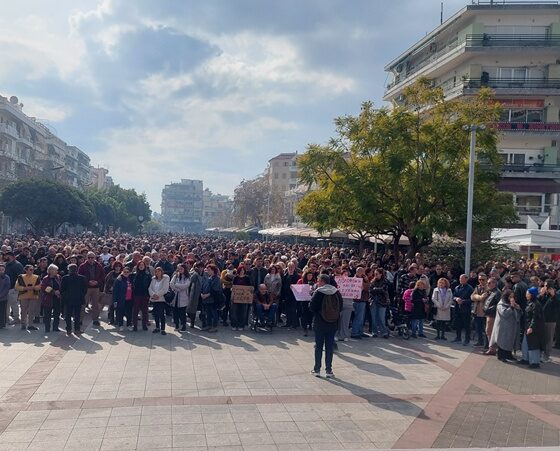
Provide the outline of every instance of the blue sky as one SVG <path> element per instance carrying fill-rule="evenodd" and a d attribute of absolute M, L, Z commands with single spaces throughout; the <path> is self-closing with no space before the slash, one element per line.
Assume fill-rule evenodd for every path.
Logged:
<path fill-rule="evenodd" d="M 18 95 L 26 113 L 38 117 L 53 128 L 61 138 L 89 153 L 93 164 L 108 167 L 116 183 L 145 192 L 154 211 L 160 211 L 162 185 L 185 178 L 201 179 L 212 191 L 229 195 L 241 180 L 262 173 L 269 158 L 281 152 L 303 151 L 308 143 L 324 143 L 333 133 L 333 118 L 358 112 L 361 101 L 372 100 L 380 106 L 387 76 L 382 67 L 439 23 L 440 0 L 20 0 L 0 0 L 0 44 L 2 60 L 0 67 L 0 95 Z M 445 18 L 467 4 L 468 0 L 445 0 Z"/>

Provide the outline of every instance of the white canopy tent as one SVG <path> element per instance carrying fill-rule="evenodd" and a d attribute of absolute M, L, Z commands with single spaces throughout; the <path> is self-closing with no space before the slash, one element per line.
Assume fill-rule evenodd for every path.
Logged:
<path fill-rule="evenodd" d="M 492 233 L 492 239 L 504 244 L 514 249 L 518 249 L 521 247 L 535 247 L 553 249 L 560 249 L 560 230 L 545 230 L 523 229 L 495 229 Z"/>

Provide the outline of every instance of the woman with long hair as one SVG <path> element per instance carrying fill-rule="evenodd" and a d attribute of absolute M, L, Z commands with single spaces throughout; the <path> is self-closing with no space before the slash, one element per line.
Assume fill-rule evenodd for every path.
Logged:
<path fill-rule="evenodd" d="M 155 328 L 152 333 L 161 333 L 162 335 L 166 335 L 165 326 L 165 305 L 166 307 L 165 295 L 169 290 L 169 285 L 170 283 L 169 276 L 164 273 L 162 268 L 158 266 L 154 271 L 154 275 L 152 279 L 148 290 L 149 292 L 150 300 L 153 305 L 153 313 L 155 321 Z"/>
<path fill-rule="evenodd" d="M 171 280 L 170 285 L 175 294 L 172 304 L 173 310 L 173 317 L 175 325 L 175 330 L 185 332 L 187 320 L 186 311 L 189 295 L 188 291 L 190 287 L 190 277 L 183 264 L 178 264 L 175 272 Z"/>

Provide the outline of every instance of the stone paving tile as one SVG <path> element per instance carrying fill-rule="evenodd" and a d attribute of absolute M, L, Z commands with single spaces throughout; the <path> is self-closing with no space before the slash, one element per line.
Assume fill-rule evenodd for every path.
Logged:
<path fill-rule="evenodd" d="M 491 447 L 524 446 L 530 447 L 543 446 L 560 446 L 560 432 L 546 423 L 519 409 L 507 403 L 461 403 L 446 424 L 432 446 L 437 448 L 456 447 Z"/>
<path fill-rule="evenodd" d="M 543 364 L 539 370 L 533 370 L 521 365 L 505 364 L 494 358 L 490 358 L 480 373 L 479 377 L 484 380 L 515 394 L 549 394 L 553 395 L 560 394 L 560 363 L 559 365 L 556 358 L 554 362 Z"/>

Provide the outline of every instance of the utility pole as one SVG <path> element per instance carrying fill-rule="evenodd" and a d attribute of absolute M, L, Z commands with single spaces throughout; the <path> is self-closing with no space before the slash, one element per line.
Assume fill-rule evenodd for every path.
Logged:
<path fill-rule="evenodd" d="M 468 276 L 470 272 L 471 262 L 472 234 L 473 208 L 474 184 L 475 161 L 476 157 L 475 153 L 476 143 L 476 134 L 477 130 L 484 130 L 486 125 L 472 125 L 463 127 L 465 131 L 470 131 L 470 144 L 469 163 L 468 186 L 467 211 L 466 237 L 465 250 L 465 268 L 464 272 Z"/>

